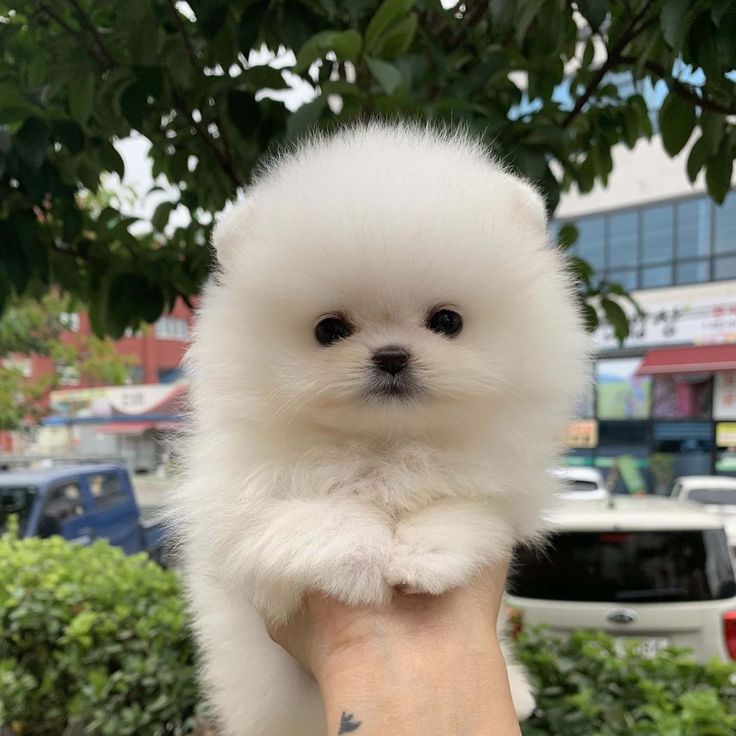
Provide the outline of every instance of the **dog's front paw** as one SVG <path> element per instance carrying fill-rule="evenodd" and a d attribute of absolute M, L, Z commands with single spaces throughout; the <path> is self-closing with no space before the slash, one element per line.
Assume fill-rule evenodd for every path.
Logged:
<path fill-rule="evenodd" d="M 385 555 L 378 556 L 369 554 L 362 554 L 360 549 L 353 554 L 347 555 L 334 562 L 334 574 L 322 582 L 320 587 L 324 593 L 351 606 L 370 605 L 377 605 L 387 602 L 391 598 L 392 590 L 385 578 Z"/>
<path fill-rule="evenodd" d="M 471 580 L 475 571 L 472 561 L 457 550 L 453 551 L 414 545 L 397 540 L 392 549 L 392 554 L 387 566 L 386 581 L 391 587 L 399 587 L 406 592 L 415 593 L 426 593 L 438 595 L 450 589 L 463 586 Z"/>

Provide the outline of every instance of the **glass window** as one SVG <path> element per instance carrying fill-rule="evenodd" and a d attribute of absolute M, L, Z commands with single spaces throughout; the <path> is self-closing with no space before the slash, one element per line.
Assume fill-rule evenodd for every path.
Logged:
<path fill-rule="evenodd" d="M 532 599 L 567 601 L 653 603 L 658 602 L 718 600 L 736 596 L 736 583 L 724 531 L 720 529 L 675 531 L 595 531 L 566 532 L 553 535 L 543 549 L 521 548 L 517 550 L 508 589 L 511 594 Z"/>
<path fill-rule="evenodd" d="M 637 273 L 635 269 L 627 269 L 623 270 L 612 270 L 607 273 L 607 279 L 611 282 L 619 284 L 629 291 L 637 288 Z"/>
<path fill-rule="evenodd" d="M 638 212 L 624 212 L 609 216 L 609 237 L 608 266 L 635 266 L 638 261 Z"/>
<path fill-rule="evenodd" d="M 596 366 L 596 386 L 598 419 L 642 419 L 649 418 L 651 378 L 636 375 L 640 362 L 640 358 L 625 358 L 623 359 L 607 359 L 599 360 Z M 603 444 L 602 438 L 598 443 Z"/>
<path fill-rule="evenodd" d="M 667 286 L 672 283 L 672 268 L 669 264 L 665 266 L 658 266 L 643 268 L 641 274 L 641 284 L 642 288 L 653 288 Z"/>
<path fill-rule="evenodd" d="M 580 220 L 576 223 L 579 230 L 579 236 L 577 242 L 576 254 L 585 260 L 595 269 L 602 269 L 604 266 L 604 221 L 602 217 L 588 217 Z"/>
<path fill-rule="evenodd" d="M 672 376 L 659 376 L 654 379 L 652 390 L 651 407 L 652 418 L 672 419 L 695 418 L 710 418 L 712 401 L 712 380 L 709 376 L 705 379 L 695 380 Z"/>
<path fill-rule="evenodd" d="M 111 507 L 119 504 L 127 499 L 127 494 L 121 485 L 119 477 L 114 474 L 101 474 L 90 477 L 89 483 L 90 490 L 95 502 L 95 506 L 98 510 Z"/>
<path fill-rule="evenodd" d="M 710 201 L 705 198 L 699 198 L 676 204 L 676 258 L 683 258 L 709 255 L 710 236 L 710 216 L 711 208 Z"/>
<path fill-rule="evenodd" d="M 736 192 L 732 191 L 722 206 L 715 206 L 715 236 L 714 249 L 716 253 L 723 253 L 736 251 Z"/>
<path fill-rule="evenodd" d="M 719 257 L 714 259 L 714 279 L 718 280 L 731 279 L 736 279 L 736 256 L 727 256 L 725 257 Z"/>
<path fill-rule="evenodd" d="M 171 368 L 159 368 L 157 372 L 158 378 L 159 383 L 169 383 L 174 382 L 179 379 L 181 375 L 181 371 L 179 367 L 173 367 Z"/>
<path fill-rule="evenodd" d="M 666 262 L 671 260 L 673 255 L 673 208 L 671 204 L 645 207 L 642 211 L 642 260 L 645 264 Z"/>
<path fill-rule="evenodd" d="M 709 280 L 710 263 L 709 260 L 699 260 L 697 261 L 690 261 L 678 262 L 675 267 L 676 271 L 676 283 L 681 284 L 705 282 Z"/>
<path fill-rule="evenodd" d="M 39 523 L 38 531 L 40 537 L 47 537 L 61 533 L 63 524 L 68 521 L 82 515 L 84 511 L 82 506 L 79 487 L 76 483 L 68 483 L 50 491 L 47 497 L 42 518 Z"/>
<path fill-rule="evenodd" d="M 178 340 L 185 341 L 189 338 L 189 328 L 186 320 L 172 317 L 161 317 L 155 324 L 155 337 L 159 339 Z"/>
<path fill-rule="evenodd" d="M 688 494 L 687 499 L 691 501 L 705 505 L 731 505 L 736 506 L 736 489 L 728 488 L 706 488 L 702 489 L 694 489 Z"/>
<path fill-rule="evenodd" d="M 0 534 L 4 531 L 7 524 L 8 517 L 12 515 L 16 516 L 18 520 L 20 534 L 22 535 L 25 531 L 28 519 L 30 517 L 37 492 L 37 488 L 29 486 L 0 486 Z"/>

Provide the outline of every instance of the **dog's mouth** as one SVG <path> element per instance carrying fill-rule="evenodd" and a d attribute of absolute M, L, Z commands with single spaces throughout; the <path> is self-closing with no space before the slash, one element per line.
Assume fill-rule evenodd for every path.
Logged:
<path fill-rule="evenodd" d="M 395 376 L 384 374 L 378 374 L 373 376 L 363 392 L 363 397 L 368 401 L 384 403 L 394 401 L 406 402 L 418 400 L 425 392 L 419 382 L 409 374 L 402 373 Z"/>

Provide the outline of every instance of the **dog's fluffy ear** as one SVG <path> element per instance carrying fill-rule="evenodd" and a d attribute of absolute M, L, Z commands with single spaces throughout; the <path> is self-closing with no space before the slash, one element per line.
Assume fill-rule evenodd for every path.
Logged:
<path fill-rule="evenodd" d="M 228 269 L 232 264 L 237 253 L 247 247 L 248 241 L 252 239 L 252 233 L 255 209 L 254 197 L 248 196 L 233 204 L 230 210 L 224 213 L 214 227 L 212 233 L 212 244 L 216 252 L 218 262 L 222 270 Z"/>
<path fill-rule="evenodd" d="M 514 195 L 515 205 L 515 209 L 524 214 L 527 219 L 537 228 L 542 231 L 546 230 L 548 222 L 546 207 L 544 200 L 539 191 L 531 184 L 524 180 L 518 180 L 518 188 Z"/>

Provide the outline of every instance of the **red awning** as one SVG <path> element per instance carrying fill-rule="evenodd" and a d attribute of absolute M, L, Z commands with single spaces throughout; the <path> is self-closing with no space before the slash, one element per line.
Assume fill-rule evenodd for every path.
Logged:
<path fill-rule="evenodd" d="M 699 346 L 655 349 L 647 352 L 637 372 L 641 375 L 704 373 L 717 371 L 736 370 L 736 344 Z"/>
<path fill-rule="evenodd" d="M 152 421 L 146 422 L 120 422 L 104 424 L 99 427 L 98 431 L 105 434 L 124 435 L 138 435 L 143 434 L 146 430 L 153 429 L 157 424 Z"/>

